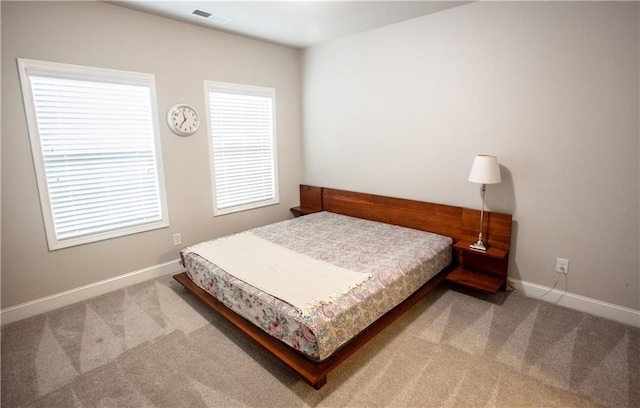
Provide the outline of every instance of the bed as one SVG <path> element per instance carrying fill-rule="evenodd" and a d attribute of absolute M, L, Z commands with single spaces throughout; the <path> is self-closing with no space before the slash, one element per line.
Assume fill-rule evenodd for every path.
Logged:
<path fill-rule="evenodd" d="M 302 185 L 301 190 L 301 206 L 291 210 L 299 217 L 188 247 L 181 252 L 182 260 L 187 271 L 174 276 L 181 284 L 297 372 L 318 390 L 323 386 L 330 371 L 405 311 L 445 278 L 457 261 L 451 247 L 464 233 L 464 208 Z M 253 248 L 252 256 L 244 256 L 248 247 Z M 295 276 L 301 270 L 309 271 L 307 275 Z"/>

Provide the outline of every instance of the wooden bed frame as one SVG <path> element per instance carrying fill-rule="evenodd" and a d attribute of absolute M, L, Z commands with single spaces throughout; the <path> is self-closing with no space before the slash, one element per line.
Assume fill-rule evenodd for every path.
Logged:
<path fill-rule="evenodd" d="M 451 237 L 457 242 L 464 239 L 473 242 L 477 238 L 472 231 L 477 231 L 477 226 L 468 225 L 473 220 L 480 220 L 479 211 L 452 206 L 325 188 L 300 185 L 301 206 L 291 210 L 299 214 L 326 211 L 432 232 Z M 173 277 L 206 304 L 216 311 L 300 375 L 315 388 L 319 389 L 326 384 L 327 374 L 400 316 L 446 278 L 456 265 L 455 252 L 454 259 L 451 265 L 439 273 L 404 301 L 384 315 L 330 357 L 322 362 L 314 362 L 297 351 L 274 338 L 230 309 L 193 283 L 184 272 Z M 508 228 L 507 246 L 511 228 L 511 216 L 503 217 L 499 214 L 485 212 L 485 240 L 490 244 L 500 244 L 505 238 L 503 233 L 492 235 L 492 231 L 503 231 Z"/>

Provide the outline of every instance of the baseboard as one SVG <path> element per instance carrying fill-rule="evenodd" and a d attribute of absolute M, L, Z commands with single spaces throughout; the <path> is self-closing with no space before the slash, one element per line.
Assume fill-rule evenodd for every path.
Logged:
<path fill-rule="evenodd" d="M 512 288 L 522 292 L 526 297 L 538 298 L 544 301 L 580 311 L 611 320 L 626 324 L 631 326 L 640 328 L 640 310 L 633 309 L 582 296 L 523 281 L 517 279 L 509 278 L 509 283 Z"/>
<path fill-rule="evenodd" d="M 112 278 L 87 285 L 63 292 L 38 299 L 0 310 L 0 321 L 2 325 L 14 322 L 43 313 L 82 301 L 138 283 L 161 276 L 178 273 L 183 270 L 177 259 L 168 262 L 128 273 Z"/>
<path fill-rule="evenodd" d="M 178 259 L 98 282 L 0 310 L 0 321 L 2 325 L 14 322 L 53 310 L 138 283 L 161 276 L 179 273 L 184 269 L 178 263 Z M 525 296 L 535 298 L 552 303 L 636 327 L 640 328 L 640 310 L 633 309 L 574 294 L 509 277 L 509 283 L 512 288 L 522 292 Z"/>

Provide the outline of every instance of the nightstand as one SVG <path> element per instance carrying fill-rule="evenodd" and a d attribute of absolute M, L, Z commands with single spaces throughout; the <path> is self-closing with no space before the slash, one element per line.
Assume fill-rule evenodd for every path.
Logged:
<path fill-rule="evenodd" d="M 447 276 L 446 280 L 453 283 L 481 291 L 487 293 L 495 293 L 500 289 L 505 290 L 508 264 L 508 250 L 494 247 L 490 247 L 485 251 L 480 251 L 470 248 L 472 242 L 462 241 L 458 241 L 454 245 L 458 258 L 459 265 Z"/>
<path fill-rule="evenodd" d="M 319 187 L 304 185 L 300 185 L 300 206 L 290 208 L 291 213 L 296 217 L 310 214 L 322 211 L 322 189 Z"/>
<path fill-rule="evenodd" d="M 298 207 L 294 207 L 290 208 L 291 213 L 296 217 L 297 217 L 314 213 L 322 211 L 321 209 L 311 207 L 301 206 L 296 206 Z"/>
<path fill-rule="evenodd" d="M 453 244 L 457 257 L 457 267 L 445 279 L 450 282 L 486 293 L 494 294 L 499 290 L 505 290 L 508 270 L 508 263 L 512 220 L 511 215 L 495 213 L 485 213 L 486 217 L 483 232 L 487 246 L 487 251 L 479 251 L 469 246 L 477 240 L 477 220 L 479 220 L 479 211 L 467 209 L 463 209 L 462 222 L 462 238 Z"/>

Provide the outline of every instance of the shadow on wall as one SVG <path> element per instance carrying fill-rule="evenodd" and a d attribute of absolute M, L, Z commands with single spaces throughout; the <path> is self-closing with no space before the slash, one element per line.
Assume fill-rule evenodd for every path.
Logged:
<path fill-rule="evenodd" d="M 492 209 L 496 211 L 513 215 L 516 211 L 516 205 L 514 184 L 511 172 L 504 166 L 500 164 L 501 182 L 497 184 L 488 185 L 485 197 L 487 209 Z M 480 190 L 478 190 L 478 194 L 480 195 Z"/>
<path fill-rule="evenodd" d="M 516 261 L 517 242 L 518 228 L 519 226 L 517 220 L 512 220 L 512 226 L 510 244 L 509 260 L 508 269 L 507 273 L 508 277 L 517 279 L 522 280 Z"/>
<path fill-rule="evenodd" d="M 516 204 L 514 184 L 512 174 L 506 166 L 500 165 L 501 183 L 498 184 L 488 185 L 485 197 L 486 202 L 486 206 L 489 210 L 493 209 L 496 211 L 513 215 L 516 213 Z M 510 245 L 509 261 L 508 276 L 517 279 L 521 279 L 515 260 L 517 248 L 518 223 L 515 217 L 512 221 L 512 225 Z"/>

